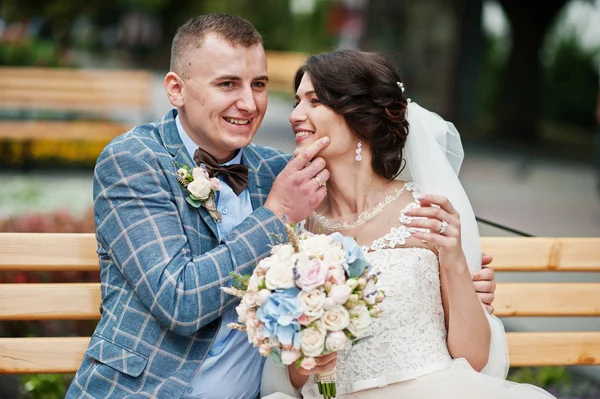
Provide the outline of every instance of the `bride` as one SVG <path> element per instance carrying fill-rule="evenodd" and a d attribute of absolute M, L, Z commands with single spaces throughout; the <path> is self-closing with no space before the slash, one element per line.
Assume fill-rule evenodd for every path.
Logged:
<path fill-rule="evenodd" d="M 336 368 L 338 397 L 343 398 L 535 398 L 554 397 L 539 388 L 505 381 L 508 364 L 504 331 L 500 321 L 487 313 L 475 293 L 470 272 L 480 265 L 481 257 L 477 225 L 468 199 L 457 177 L 463 155 L 459 136 L 453 125 L 405 98 L 402 81 L 390 62 L 377 54 L 348 50 L 342 50 L 311 57 L 295 76 L 296 106 L 290 117 L 298 148 L 303 148 L 326 134 L 332 143 L 319 155 L 326 160 L 328 169 L 315 177 L 316 185 L 327 184 L 327 196 L 306 224 L 308 231 L 328 234 L 336 231 L 355 238 L 363 248 L 375 271 L 380 273 L 378 285 L 386 292 L 382 317 L 374 320 L 371 338 L 343 352 L 322 356 L 316 369 L 308 370 L 289 366 L 290 389 L 282 389 L 272 362 L 266 361 L 261 389 L 264 394 L 280 391 L 272 397 L 321 397 L 308 375 Z"/>

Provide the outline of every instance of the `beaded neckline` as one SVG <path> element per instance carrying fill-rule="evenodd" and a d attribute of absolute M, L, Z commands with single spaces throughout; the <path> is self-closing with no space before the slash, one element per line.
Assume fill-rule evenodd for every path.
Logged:
<path fill-rule="evenodd" d="M 313 212 L 313 216 L 318 223 L 327 230 L 341 231 L 356 228 L 381 213 L 386 206 L 395 200 L 404 192 L 405 188 L 409 188 L 410 183 L 405 183 L 402 187 L 396 189 L 374 207 L 365 211 L 360 214 L 356 221 L 352 222 L 342 221 L 336 221 L 328 218 L 316 212 Z"/>

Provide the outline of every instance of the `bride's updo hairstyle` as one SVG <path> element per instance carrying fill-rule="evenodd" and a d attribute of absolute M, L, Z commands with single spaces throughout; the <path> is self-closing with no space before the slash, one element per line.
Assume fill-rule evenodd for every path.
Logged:
<path fill-rule="evenodd" d="M 373 152 L 372 165 L 375 172 L 387 179 L 393 179 L 399 172 L 402 162 L 402 152 L 408 133 L 409 126 L 406 117 L 407 102 L 402 91 L 402 80 L 389 60 L 378 54 L 353 50 L 339 50 L 337 51 L 311 56 L 296 73 L 294 81 L 294 90 L 296 92 L 305 73 L 310 77 L 317 95 L 321 103 L 344 117 L 347 124 L 360 140 L 369 144 Z"/>

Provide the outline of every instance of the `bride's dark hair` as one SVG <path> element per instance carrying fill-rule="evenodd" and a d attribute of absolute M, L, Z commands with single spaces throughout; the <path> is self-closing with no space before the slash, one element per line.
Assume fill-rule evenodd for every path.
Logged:
<path fill-rule="evenodd" d="M 379 54 L 354 50 L 340 50 L 311 56 L 297 72 L 294 79 L 294 90 L 296 92 L 305 73 L 309 75 L 320 102 L 345 118 L 346 123 L 359 139 L 369 144 L 373 152 L 372 165 L 375 172 L 387 179 L 392 179 L 398 174 L 402 161 L 402 150 L 406 141 L 409 126 L 406 116 L 407 102 L 399 86 L 402 80 L 389 60 Z"/>

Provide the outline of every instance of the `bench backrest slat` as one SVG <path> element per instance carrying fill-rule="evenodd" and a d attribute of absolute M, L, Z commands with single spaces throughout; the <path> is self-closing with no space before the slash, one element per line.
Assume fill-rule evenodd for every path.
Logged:
<path fill-rule="evenodd" d="M 0 321 L 5 320 L 90 320 L 99 319 L 100 315 L 99 310 L 101 300 L 100 283 L 56 283 L 40 284 L 28 283 L 26 284 L 0 284 Z"/>
<path fill-rule="evenodd" d="M 523 238 L 483 237 L 482 242 L 483 251 L 494 255 L 494 269 L 501 271 L 575 271 L 600 272 L 600 238 Z M 101 299 L 99 283 L 69 283 L 44 284 L 0 284 L 0 320 L 94 320 L 100 318 L 99 307 Z M 98 271 L 95 236 L 91 234 L 21 233 L 0 233 L 0 271 Z M 600 283 L 578 282 L 553 283 L 543 282 L 501 282 L 497 285 L 495 306 L 498 317 L 546 316 L 551 317 L 600 316 Z M 511 366 L 581 365 L 600 364 L 600 331 L 588 332 L 507 332 Z M 0 373 L 71 373 L 77 370 L 90 337 L 52 338 L 0 338 Z"/>
<path fill-rule="evenodd" d="M 0 284 L 0 320 L 86 320 L 99 318 L 100 283 L 61 283 L 57 284 Z M 550 317 L 573 316 L 587 317 L 600 316 L 600 283 L 498 283 L 496 292 L 495 313 L 498 317 Z"/>
<path fill-rule="evenodd" d="M 494 256 L 493 266 L 496 271 L 517 271 L 600 272 L 600 238 L 553 238 L 481 237 L 483 251 Z M 95 253 L 96 243 L 94 234 L 26 233 L 1 233 L 0 244 L 0 270 L 45 270 L 49 271 L 72 270 L 98 270 L 98 264 Z"/>
<path fill-rule="evenodd" d="M 596 272 L 600 271 L 600 238 L 596 237 L 584 238 L 564 238 L 540 237 L 532 238 L 510 237 L 482 237 L 482 248 L 484 252 L 494 256 L 493 266 L 496 271 L 553 271 Z"/>
<path fill-rule="evenodd" d="M 600 364 L 600 332 L 558 332 L 554 333 L 538 332 L 508 332 L 507 336 L 510 352 L 511 366 L 516 367 L 534 366 L 585 365 Z M 90 338 L 86 337 L 68 337 L 64 338 L 0 338 L 0 374 L 55 373 L 75 373 L 80 364 Z"/>
<path fill-rule="evenodd" d="M 94 234 L 62 233 L 0 233 L 0 270 L 13 270 L 20 271 L 31 270 L 54 271 L 76 270 L 85 271 L 97 271 L 99 267 L 96 252 L 97 245 Z"/>
<path fill-rule="evenodd" d="M 0 67 L 0 108 L 27 110 L 47 110 L 105 112 L 129 110 L 143 111 L 148 107 L 151 97 L 152 75 L 149 71 L 139 70 L 42 68 L 26 68 Z"/>
<path fill-rule="evenodd" d="M 509 349 L 511 367 L 577 365 L 600 365 L 600 332 L 508 332 L 507 337 Z"/>

